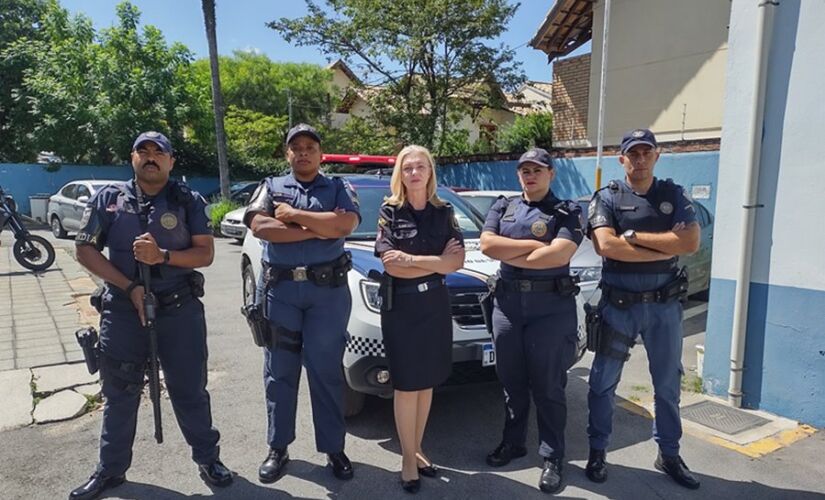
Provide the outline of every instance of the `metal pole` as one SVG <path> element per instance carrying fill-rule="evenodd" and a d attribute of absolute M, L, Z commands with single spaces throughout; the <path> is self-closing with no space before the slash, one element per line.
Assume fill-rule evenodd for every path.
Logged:
<path fill-rule="evenodd" d="M 605 0 L 603 27 L 603 34 L 601 60 L 600 79 L 599 107 L 597 141 L 597 153 L 595 179 L 595 187 L 598 191 L 601 187 L 603 150 L 604 132 L 604 115 L 606 84 L 607 63 L 608 47 L 610 10 L 611 0 Z"/>
<path fill-rule="evenodd" d="M 752 85 L 751 112 L 748 131 L 750 144 L 743 182 L 745 189 L 745 197 L 741 214 L 741 231 L 739 237 L 738 260 L 731 342 L 728 401 L 731 406 L 741 407 L 743 395 L 742 389 L 749 303 L 749 290 L 751 278 L 752 250 L 756 213 L 756 209 L 763 206 L 757 202 L 764 118 L 765 95 L 769 52 L 773 27 L 773 17 L 775 9 L 780 3 L 774 1 L 759 2 L 756 31 L 757 51 Z"/>

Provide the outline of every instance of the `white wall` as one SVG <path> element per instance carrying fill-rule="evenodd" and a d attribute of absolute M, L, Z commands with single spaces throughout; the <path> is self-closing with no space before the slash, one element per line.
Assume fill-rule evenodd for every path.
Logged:
<path fill-rule="evenodd" d="M 727 27 L 731 4 L 729 0 L 612 0 L 609 32 L 607 85 L 605 116 L 605 144 L 618 144 L 624 132 L 640 126 L 650 127 L 661 141 L 681 140 L 684 114 L 684 139 L 719 138 L 721 133 L 725 70 L 727 51 Z M 594 12 L 587 138 L 595 145 L 598 128 L 598 108 L 604 11 L 604 0 L 594 3 Z"/>

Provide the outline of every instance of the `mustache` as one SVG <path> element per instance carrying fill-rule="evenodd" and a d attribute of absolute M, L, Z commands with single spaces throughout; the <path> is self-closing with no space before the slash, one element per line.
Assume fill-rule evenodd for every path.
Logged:
<path fill-rule="evenodd" d="M 159 168 L 159 165 L 153 160 L 149 160 L 143 164 L 144 169 L 146 166 L 153 165 L 157 168 Z"/>

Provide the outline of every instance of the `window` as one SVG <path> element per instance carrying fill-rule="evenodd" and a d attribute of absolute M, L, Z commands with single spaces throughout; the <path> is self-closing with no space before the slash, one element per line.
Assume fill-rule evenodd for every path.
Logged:
<path fill-rule="evenodd" d="M 91 197 L 91 194 L 88 188 L 84 185 L 80 184 L 81 185 L 77 185 L 76 196 L 78 199 L 82 196 Z"/>
<path fill-rule="evenodd" d="M 62 189 L 61 194 L 63 196 L 70 199 L 76 199 L 77 195 L 76 196 L 76 191 L 77 185 L 75 184 L 69 184 Z"/>

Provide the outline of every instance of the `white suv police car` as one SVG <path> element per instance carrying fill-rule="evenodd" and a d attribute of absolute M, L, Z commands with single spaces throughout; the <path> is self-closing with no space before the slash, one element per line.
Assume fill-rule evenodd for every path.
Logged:
<path fill-rule="evenodd" d="M 345 399 L 347 416 L 355 415 L 362 409 L 365 395 L 392 396 L 392 390 L 380 324 L 378 284 L 366 277 L 373 268 L 383 272 L 381 260 L 373 255 L 379 208 L 384 198 L 390 194 L 388 177 L 345 174 L 359 196 L 362 221 L 346 242 L 345 247 L 352 255 L 353 268 L 348 277 L 348 284 L 354 301 L 348 327 L 349 338 L 343 358 L 343 368 L 348 386 Z M 477 296 L 486 291 L 486 278 L 498 270 L 499 263 L 482 254 L 479 249 L 479 239 L 483 221 L 478 213 L 451 190 L 439 186 L 438 193 L 440 198 L 452 204 L 460 227 L 465 238 L 466 257 L 464 268 L 447 276 L 453 319 L 453 372 L 446 385 L 495 380 L 495 353 L 491 339 L 484 324 Z M 244 300 L 247 305 L 255 300 L 261 268 L 262 243 L 247 230 L 243 245 L 241 271 L 243 279 Z M 578 296 L 580 347 L 584 341 L 584 324 L 583 301 L 591 299 L 596 289 L 597 282 L 580 283 L 583 292 Z"/>

